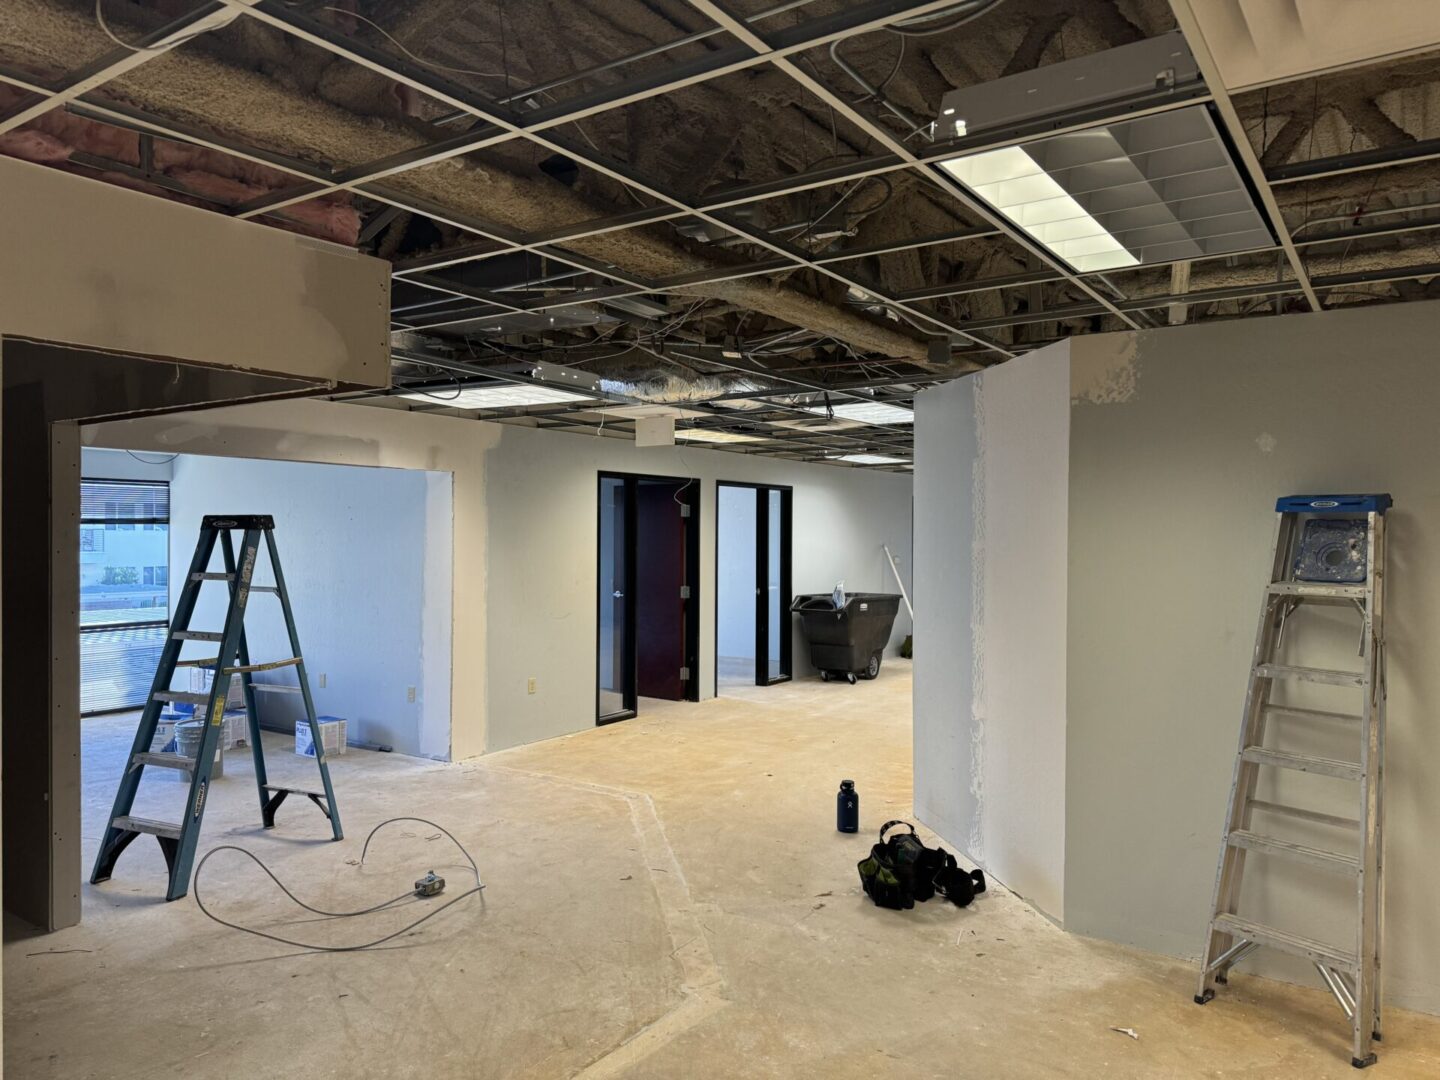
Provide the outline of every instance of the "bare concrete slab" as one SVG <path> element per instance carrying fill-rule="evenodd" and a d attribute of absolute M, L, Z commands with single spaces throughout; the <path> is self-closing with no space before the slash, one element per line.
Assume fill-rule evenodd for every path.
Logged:
<path fill-rule="evenodd" d="M 261 831 L 247 761 L 236 754 L 213 793 L 200 850 L 231 842 L 256 852 L 303 898 L 323 908 L 357 908 L 397 894 L 432 865 L 456 887 L 464 878 L 448 842 L 418 822 L 387 826 L 360 867 L 363 835 L 385 817 L 412 813 L 444 824 L 475 854 L 488 885 L 483 905 L 467 899 L 391 945 L 363 953 L 311 954 L 230 931 L 203 918 L 192 898 L 165 905 L 160 850 L 144 838 L 122 857 L 113 881 L 84 891 L 84 923 L 54 935 L 11 939 L 5 946 L 5 1070 L 19 1078 L 258 1077 L 721 1077 L 1158 1077 L 1335 1078 L 1352 1076 L 1340 1013 L 1326 995 L 1236 973 L 1225 998 L 1197 1008 L 1190 966 L 1063 933 L 999 887 L 963 911 L 934 901 L 904 915 L 871 907 L 853 872 L 880 824 L 910 808 L 909 669 L 896 661 L 872 684 L 801 683 L 744 690 L 702 705 L 643 703 L 639 719 L 453 766 L 354 750 L 332 762 L 348 838 L 334 845 L 313 806 L 286 804 L 276 831 Z M 222 852 L 207 867 L 200 887 L 219 914 L 302 940 L 342 945 L 379 937 L 426 910 L 423 903 L 331 926 L 296 908 L 244 857 Z M 131 733 L 129 720 L 88 721 L 85 766 L 86 853 L 92 855 Z M 1380 1055 L 1385 1077 L 1417 1078 L 1440 1075 L 1440 1019 L 1392 1011 Z M 864 833 L 846 837 L 834 832 L 834 791 L 843 777 L 857 780 Z M 272 772 L 302 781 L 309 765 L 275 740 Z M 157 781 L 152 812 L 171 794 Z"/>

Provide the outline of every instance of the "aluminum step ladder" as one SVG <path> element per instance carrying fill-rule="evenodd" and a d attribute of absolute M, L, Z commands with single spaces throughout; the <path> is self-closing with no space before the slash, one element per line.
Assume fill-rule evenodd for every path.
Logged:
<path fill-rule="evenodd" d="M 207 516 L 203 518 L 198 542 L 176 609 L 90 879 L 93 885 L 110 879 L 119 854 L 141 833 L 156 836 L 169 866 L 168 901 L 186 895 L 221 734 L 231 678 L 240 676 L 263 827 L 274 827 L 276 811 L 289 795 L 303 795 L 315 803 L 330 821 L 334 840 L 343 839 L 341 821 L 274 536 L 274 520 L 269 515 Z M 269 784 L 254 695 L 258 691 L 298 694 L 304 699 L 305 721 L 309 726 L 322 790 L 309 790 Z M 252 593 L 268 593 L 278 596 L 289 638 L 291 657 L 267 662 L 251 663 L 243 619 Z M 190 779 L 184 810 L 177 821 L 160 821 L 131 815 L 142 777 L 148 768 L 181 769 Z M 175 703 L 193 705 L 197 719 L 208 719 L 195 757 L 152 750 L 163 706 Z M 230 599 L 222 631 L 198 631 L 189 627 L 203 585 L 209 582 L 226 582 Z M 170 689 L 177 668 L 213 669 L 210 689 L 200 693 Z M 294 667 L 298 685 L 255 683 L 253 673 Z M 251 584 L 263 539 L 274 579 L 272 587 Z M 214 658 L 180 659 L 188 642 L 218 643 Z M 223 555 L 224 572 L 208 571 L 217 540 Z M 231 533 L 242 532 L 238 565 Z"/>
<path fill-rule="evenodd" d="M 1280 499 L 1271 577 L 1263 597 L 1208 930 L 1195 1002 L 1209 1002 L 1234 965 L 1261 946 L 1309 960 L 1353 1028 L 1352 1064 L 1359 1069 L 1376 1062 L 1373 1044 L 1381 1039 L 1381 946 L 1383 915 L 1383 796 L 1385 705 L 1384 593 L 1385 571 L 1385 513 L 1392 503 L 1389 495 L 1293 496 Z M 1249 853 L 1318 866 L 1352 879 L 1355 886 L 1355 931 L 1352 941 L 1339 947 L 1240 915 L 1241 882 Z M 1351 607 L 1360 615 L 1358 672 L 1279 662 L 1287 621 L 1302 604 Z M 1357 786 L 1355 819 L 1256 798 L 1263 770 L 1292 770 L 1352 782 Z M 1278 745 L 1296 725 L 1338 723 L 1355 729 L 1358 762 L 1282 750 Z M 1359 691 L 1353 713 L 1295 707 L 1276 700 L 1276 688 L 1300 682 Z M 1354 837 L 1348 850 L 1335 850 L 1282 839 L 1256 827 L 1256 816 L 1267 826 L 1286 818 L 1316 823 L 1331 835 Z"/>

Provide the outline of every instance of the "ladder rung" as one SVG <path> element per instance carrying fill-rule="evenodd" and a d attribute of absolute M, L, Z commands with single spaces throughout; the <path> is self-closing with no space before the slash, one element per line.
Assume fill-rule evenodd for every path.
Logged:
<path fill-rule="evenodd" d="M 1252 799 L 1247 804 L 1254 809 L 1343 828 L 1358 830 L 1360 825 L 1358 820 L 1293 806 Z"/>
<path fill-rule="evenodd" d="M 192 771 L 195 764 L 195 759 L 174 753 L 154 752 L 145 752 L 132 755 L 132 767 L 143 765 L 176 769 L 187 771 Z"/>
<path fill-rule="evenodd" d="M 1295 955 L 1306 957 L 1316 962 L 1354 974 L 1357 968 L 1354 954 L 1326 943 L 1253 922 L 1232 914 L 1221 914 L 1212 921 L 1212 928 L 1216 931 Z"/>
<path fill-rule="evenodd" d="M 326 798 L 324 790 L 316 790 L 304 789 L 279 785 L 264 785 L 264 791 L 277 793 L 283 791 L 289 793 L 307 797 Z"/>
<path fill-rule="evenodd" d="M 222 572 L 204 572 L 190 574 L 190 580 L 195 581 L 226 581 L 233 580 L 234 576 L 232 573 Z"/>
<path fill-rule="evenodd" d="M 1307 599 L 1331 599 L 1338 600 L 1365 599 L 1367 588 L 1366 584 L 1349 584 L 1314 582 L 1287 581 L 1272 583 L 1268 588 L 1269 593 L 1273 595 L 1294 596 Z"/>
<path fill-rule="evenodd" d="M 225 674 L 230 675 L 270 670 L 297 665 L 302 662 L 302 657 L 292 657 L 263 663 L 225 668 Z M 253 684 L 255 689 L 260 689 L 265 684 Z"/>
<path fill-rule="evenodd" d="M 1360 868 L 1358 858 L 1251 832 L 1247 830 L 1235 830 L 1229 834 L 1229 843 L 1233 846 L 1258 852 L 1291 858 L 1327 868 L 1358 874 Z"/>
<path fill-rule="evenodd" d="M 181 834 L 181 825 L 172 823 L 126 815 L 114 818 L 111 823 L 112 827 L 122 830 L 153 835 L 171 839 L 179 839 Z"/>
<path fill-rule="evenodd" d="M 172 631 L 171 639 L 183 641 L 195 641 L 218 642 L 223 641 L 223 634 L 219 632 L 214 632 L 183 630 Z"/>
<path fill-rule="evenodd" d="M 206 658 L 182 660 L 177 660 L 175 667 L 181 667 L 209 668 L 215 666 L 218 662 L 218 658 L 213 657 L 211 658 Z"/>
<path fill-rule="evenodd" d="M 1361 687 L 1366 683 L 1364 673 L 1269 663 L 1256 665 L 1253 673 L 1259 678 L 1288 678 L 1340 686 Z"/>
<path fill-rule="evenodd" d="M 153 700 L 164 702 L 183 703 L 199 706 L 208 704 L 210 697 L 209 692 L 197 692 L 165 690 L 156 692 L 151 695 Z"/>
<path fill-rule="evenodd" d="M 278 588 L 274 586 L 252 585 L 250 589 L 252 593 L 268 593 L 278 595 Z"/>
<path fill-rule="evenodd" d="M 297 694 L 303 693 L 302 687 L 295 686 L 267 683 L 252 683 L 252 690 L 276 693 Z"/>
<path fill-rule="evenodd" d="M 1276 705 L 1264 705 L 1264 710 L 1267 715 L 1281 718 L 1305 720 L 1319 720 L 1357 722 L 1364 719 L 1358 715 L 1328 711 Z"/>
<path fill-rule="evenodd" d="M 1257 764 L 1268 765 L 1310 773 L 1357 781 L 1363 777 L 1361 765 L 1350 762 L 1252 746 L 1242 752 L 1243 759 Z"/>

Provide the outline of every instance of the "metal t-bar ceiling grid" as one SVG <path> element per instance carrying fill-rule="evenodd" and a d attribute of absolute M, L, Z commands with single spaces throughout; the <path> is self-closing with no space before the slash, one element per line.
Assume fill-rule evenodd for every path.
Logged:
<path fill-rule="evenodd" d="M 444 223 L 479 238 L 478 244 L 400 263 L 396 279 L 444 296 L 482 303 L 488 312 L 527 314 L 796 270 L 828 277 L 915 326 L 949 339 L 978 361 L 994 363 L 1036 343 L 1007 348 L 983 331 L 1082 315 L 1110 316 L 1133 328 L 1145 325 L 1136 314 L 1173 304 L 1300 293 L 1317 310 L 1320 292 L 1366 283 L 1429 277 L 1438 271 L 1428 264 L 1310 278 L 1300 251 L 1301 246 L 1440 225 L 1426 220 L 1315 234 L 1298 241 L 1288 233 L 1270 184 L 1429 159 L 1438 152 L 1427 144 L 1309 162 L 1301 171 L 1263 168 L 1243 131 L 1234 104 L 1220 87 L 1216 65 L 1198 32 L 1189 0 L 1172 0 L 1172 7 L 1208 83 L 1172 86 L 1099 108 L 1083 108 L 1004 131 L 936 142 L 917 151 L 797 63 L 804 51 L 956 7 L 956 0 L 875 0 L 767 33 L 715 0 L 684 0 L 711 24 L 690 38 L 719 37 L 725 44 L 699 57 L 546 106 L 517 111 L 508 104 L 528 98 L 525 90 L 494 103 L 428 68 L 346 36 L 280 0 L 213 0 L 52 82 L 3 70 L 0 79 L 31 95 L 0 118 L 0 135 L 54 108 L 217 150 L 294 175 L 297 184 L 227 209 L 238 218 L 283 217 L 286 208 L 327 194 L 346 191 Z M 1080 275 L 975 198 L 933 163 L 944 158 L 1029 141 L 1109 121 L 1156 114 L 1202 102 L 1212 103 L 1275 230 L 1290 277 L 1248 285 L 1129 299 L 1097 275 Z M 452 107 L 470 125 L 452 136 L 365 163 L 333 170 L 243 144 L 100 98 L 94 91 L 163 53 L 232 20 L 237 14 L 272 26 Z M 884 152 L 703 198 L 688 199 L 560 132 L 564 125 L 763 65 L 778 70 Z M 384 185 L 385 180 L 424 166 L 519 139 L 567 158 L 654 202 L 635 210 L 530 233 L 489 224 Z M 810 252 L 743 221 L 732 212 L 749 204 L 864 178 L 903 172 L 915 173 L 983 222 L 912 241 Z M 771 255 L 751 263 L 648 280 L 566 250 L 567 243 L 679 218 L 700 221 Z M 1030 254 L 1036 268 L 1024 273 L 890 293 L 843 271 L 839 265 L 861 257 L 982 237 L 1002 237 Z M 516 301 L 434 276 L 436 271 L 515 253 L 531 253 L 603 281 L 563 294 Z M 972 292 L 1063 282 L 1089 298 L 1088 302 L 960 323 L 924 305 L 925 301 Z M 894 371 L 858 391 L 819 382 L 816 387 L 869 400 L 876 385 L 911 389 L 929 379 Z M 479 318 L 462 312 L 436 318 L 397 312 L 396 326 L 437 329 Z M 869 443 L 901 447 L 878 433 Z M 743 425 L 747 417 L 725 415 L 726 423 Z"/>

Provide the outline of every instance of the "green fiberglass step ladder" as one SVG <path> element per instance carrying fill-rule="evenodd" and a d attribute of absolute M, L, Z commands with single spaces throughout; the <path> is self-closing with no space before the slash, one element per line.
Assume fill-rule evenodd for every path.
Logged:
<path fill-rule="evenodd" d="M 1381 944 L 1383 920 L 1383 799 L 1385 708 L 1384 586 L 1385 582 L 1385 513 L 1392 503 L 1388 494 L 1332 496 L 1293 496 L 1280 499 L 1271 577 L 1264 594 L 1256 640 L 1196 1002 L 1208 1003 L 1235 964 L 1262 945 L 1310 961 L 1353 1028 L 1352 1065 L 1361 1069 L 1377 1060 L 1372 1045 L 1381 1038 Z M 1265 856 L 1296 861 L 1339 873 L 1354 882 L 1354 939 L 1340 947 L 1240 915 L 1241 882 L 1248 852 Z M 1359 672 L 1302 666 L 1279 661 L 1286 623 L 1302 604 L 1341 605 L 1359 614 Z M 1355 783 L 1358 817 L 1350 818 L 1256 798 L 1262 769 L 1292 770 Z M 1296 725 L 1339 725 L 1354 729 L 1359 761 L 1333 759 L 1283 749 L 1278 745 Z M 1338 712 L 1288 706 L 1276 701 L 1275 688 L 1300 682 L 1359 691 L 1357 711 Z M 1320 832 L 1348 838 L 1331 849 L 1282 839 L 1256 827 L 1298 819 L 1321 827 Z"/>
<path fill-rule="evenodd" d="M 273 518 L 267 515 L 204 516 L 199 539 L 175 612 L 90 880 L 94 884 L 109 880 L 119 855 L 140 833 L 156 836 L 169 866 L 168 901 L 186 896 L 215 759 L 219 749 L 229 686 L 233 676 L 241 678 L 262 821 L 266 828 L 274 827 L 276 810 L 290 794 L 308 796 L 329 819 L 335 841 L 343 838 L 341 822 L 274 536 Z M 268 783 L 254 694 L 258 690 L 302 695 L 322 788 L 319 792 Z M 281 605 L 292 655 L 282 660 L 251 664 L 243 621 L 250 595 L 259 592 L 275 594 Z M 130 814 L 146 768 L 179 769 L 191 777 L 184 810 L 178 822 L 158 821 Z M 163 706 L 174 703 L 194 705 L 196 717 L 204 721 L 202 739 L 194 757 L 152 750 Z M 222 631 L 214 632 L 189 629 L 202 585 L 208 582 L 227 582 L 230 600 Z M 173 676 L 180 666 L 214 670 L 209 690 L 201 693 L 171 690 Z M 295 667 L 299 685 L 254 683 L 252 673 Z M 273 586 L 253 585 L 252 581 L 262 539 L 265 546 L 275 582 Z M 181 660 L 186 642 L 218 642 L 217 656 L 205 659 Z M 223 555 L 224 572 L 211 573 L 208 568 L 218 540 Z M 243 532 L 238 565 L 231 532 Z"/>

